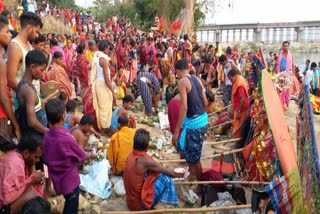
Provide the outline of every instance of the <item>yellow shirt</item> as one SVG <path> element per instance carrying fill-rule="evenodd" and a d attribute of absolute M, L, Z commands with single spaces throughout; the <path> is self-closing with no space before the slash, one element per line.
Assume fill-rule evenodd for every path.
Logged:
<path fill-rule="evenodd" d="M 118 175 L 124 170 L 127 157 L 132 152 L 133 148 L 133 140 L 136 129 L 134 129 L 127 127 L 123 127 L 118 131 L 112 135 L 110 142 L 109 148 L 107 152 L 107 157 L 110 163 L 112 171 L 113 174 Z"/>
<path fill-rule="evenodd" d="M 92 62 L 94 54 L 94 51 L 89 50 L 85 50 L 85 54 L 84 52 L 85 56 L 90 63 Z"/>

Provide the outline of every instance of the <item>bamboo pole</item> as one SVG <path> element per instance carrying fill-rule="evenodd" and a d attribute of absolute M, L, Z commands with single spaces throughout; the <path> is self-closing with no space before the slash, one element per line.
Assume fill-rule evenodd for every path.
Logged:
<path fill-rule="evenodd" d="M 251 208 L 251 205 L 249 204 L 245 204 L 247 205 L 236 205 L 230 206 L 216 207 L 196 208 L 167 208 L 150 210 L 142 211 L 117 211 L 103 212 L 106 214 L 140 214 L 138 213 L 145 214 L 166 213 L 182 213 L 180 212 L 187 213 L 193 213 L 210 212 L 219 211 L 234 210 Z"/>
<path fill-rule="evenodd" d="M 231 121 L 227 121 L 223 123 L 210 127 L 208 127 L 208 130 L 214 129 L 219 127 L 222 126 L 227 125 L 234 122 L 232 121 L 234 120 L 229 120 Z"/>
<path fill-rule="evenodd" d="M 210 155 L 210 156 L 201 157 L 200 160 L 208 159 L 212 158 L 219 157 L 222 155 L 226 155 L 231 154 L 242 152 L 242 147 L 241 149 L 237 149 L 230 151 L 219 154 Z M 180 159 L 176 160 L 158 160 L 159 163 L 179 163 L 188 162 L 184 159 Z"/>
<path fill-rule="evenodd" d="M 177 185 L 186 185 L 203 184 L 236 184 L 253 185 L 268 185 L 271 183 L 267 182 L 249 181 L 175 181 L 174 184 Z"/>
<path fill-rule="evenodd" d="M 229 105 L 223 108 L 209 114 L 208 113 L 208 117 L 212 116 L 213 115 L 226 109 L 232 106 L 232 104 Z M 247 98 L 250 99 L 254 96 L 252 95 Z"/>
<path fill-rule="evenodd" d="M 213 115 L 226 109 L 227 109 L 233 105 L 231 104 L 227 106 L 214 112 L 208 114 L 208 118 L 209 117 Z"/>
<path fill-rule="evenodd" d="M 205 145 L 212 145 L 213 146 L 227 143 L 236 142 L 242 139 L 240 138 L 237 138 L 233 139 L 226 140 L 214 142 L 207 142 L 203 144 Z"/>

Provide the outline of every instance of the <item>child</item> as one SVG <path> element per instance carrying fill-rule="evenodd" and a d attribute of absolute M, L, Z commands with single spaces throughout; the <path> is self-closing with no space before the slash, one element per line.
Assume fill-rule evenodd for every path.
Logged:
<path fill-rule="evenodd" d="M 120 67 L 117 74 L 116 74 L 114 78 L 114 82 L 116 83 L 117 87 L 117 99 L 123 99 L 126 94 L 126 85 L 127 79 L 125 74 L 123 73 L 124 69 L 121 65 Z"/>
<path fill-rule="evenodd" d="M 81 124 L 81 119 L 83 118 L 80 118 L 75 115 L 75 111 L 77 106 L 76 102 L 73 100 L 69 100 L 66 105 L 66 112 L 67 112 L 63 126 L 68 129 L 70 129 L 75 126 Z M 102 136 L 97 132 L 96 132 L 94 128 L 91 125 L 90 132 L 90 133 L 94 134 L 94 135 L 99 138 Z"/>
<path fill-rule="evenodd" d="M 52 99 L 47 102 L 45 109 L 46 111 L 48 120 L 52 126 L 45 134 L 43 141 L 43 147 L 44 157 L 48 166 L 49 175 L 53 182 L 55 190 L 58 195 L 64 195 L 65 203 L 63 213 L 66 214 L 77 214 L 79 203 L 79 190 L 80 178 L 78 172 L 78 165 L 85 161 L 87 157 L 85 152 L 83 150 L 77 143 L 75 139 L 66 128 L 63 127 L 65 119 L 65 113 L 66 109 L 64 103 L 58 99 Z"/>
<path fill-rule="evenodd" d="M 214 96 L 213 92 L 209 91 L 206 91 L 206 95 L 208 102 L 207 112 L 210 113 L 214 112 L 220 109 L 215 103 L 215 94 Z"/>
<path fill-rule="evenodd" d="M 80 118 L 75 115 L 75 111 L 77 106 L 76 102 L 73 100 L 69 100 L 66 105 L 66 112 L 67 112 L 63 126 L 68 129 L 69 129 L 77 124 L 81 123 L 80 122 Z"/>

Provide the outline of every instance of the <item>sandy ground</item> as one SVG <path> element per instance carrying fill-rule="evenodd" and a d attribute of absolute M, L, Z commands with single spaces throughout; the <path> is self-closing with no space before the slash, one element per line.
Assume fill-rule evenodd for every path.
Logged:
<path fill-rule="evenodd" d="M 113 191 L 111 196 L 107 200 L 102 200 L 87 193 L 81 193 L 80 206 L 83 210 L 78 213 L 101 213 L 111 211 L 128 211 L 124 196 L 117 196 L 114 191 Z M 285 118 L 289 127 L 292 143 L 295 149 L 296 147 L 296 116 L 298 112 L 298 106 L 294 102 L 290 102 L 290 107 L 286 113 Z M 155 127 L 150 127 L 146 125 L 137 123 L 137 128 L 144 128 L 151 133 L 151 137 L 158 137 L 164 134 L 164 131 L 159 128 Z M 320 138 L 320 115 L 314 115 L 314 123 L 317 137 Z M 204 145 L 203 148 L 202 156 L 212 155 L 215 150 L 216 149 L 212 149 L 210 145 Z M 175 152 L 171 154 L 167 154 L 163 152 L 160 152 L 160 155 L 169 160 L 174 159 L 179 159 L 179 154 Z M 63 200 L 61 196 L 57 198 L 53 198 L 53 200 L 56 200 L 60 211 L 63 207 Z M 211 163 L 210 159 L 201 161 L 204 168 L 211 168 Z M 181 201 L 179 207 L 200 207 L 199 203 L 190 206 Z M 144 117 L 144 115 L 141 111 L 136 113 L 130 113 L 140 117 Z M 174 168 L 180 164 L 173 164 L 169 163 L 171 164 L 167 164 L 167 167 Z M 247 197 L 248 202 L 250 202 L 250 190 L 246 191 Z M 318 142 L 318 151 L 320 147 L 319 139 Z"/>

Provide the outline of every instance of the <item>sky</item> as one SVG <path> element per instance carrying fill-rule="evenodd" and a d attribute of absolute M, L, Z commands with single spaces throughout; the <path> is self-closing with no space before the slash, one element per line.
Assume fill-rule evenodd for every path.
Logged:
<path fill-rule="evenodd" d="M 211 9 L 206 12 L 206 24 L 212 23 L 221 24 L 252 23 L 256 23 L 281 22 L 287 22 L 320 20 L 320 15 L 318 9 L 320 6 L 320 0 L 212 0 L 208 0 L 208 7 L 212 6 L 214 1 L 216 1 L 219 6 L 216 13 L 215 18 Z M 93 5 L 94 0 L 76 0 L 76 4 L 77 4 L 83 7 L 88 7 Z M 202 1 L 204 0 L 197 0 Z"/>
<path fill-rule="evenodd" d="M 228 24 L 243 23 L 250 23 L 287 22 L 320 20 L 320 16 L 318 12 L 318 8 L 320 7 L 320 0 L 215 0 L 220 3 L 220 7 L 217 11 L 215 19 L 212 15 L 212 12 L 208 12 L 206 16 L 206 23 Z M 212 5 L 211 0 L 209 0 L 208 6 Z"/>

